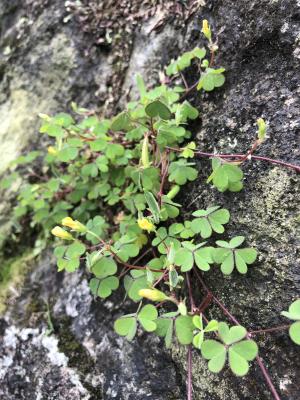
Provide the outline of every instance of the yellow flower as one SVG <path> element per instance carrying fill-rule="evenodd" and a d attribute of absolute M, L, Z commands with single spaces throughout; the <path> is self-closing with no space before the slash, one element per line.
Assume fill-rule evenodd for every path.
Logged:
<path fill-rule="evenodd" d="M 205 37 L 209 40 L 211 40 L 211 30 L 207 20 L 203 20 L 202 31 Z"/>
<path fill-rule="evenodd" d="M 75 231 L 80 232 L 86 232 L 87 230 L 87 228 L 82 224 L 79 221 L 75 220 L 75 221 L 70 217 L 65 217 L 62 221 L 61 223 L 62 225 L 70 228 Z"/>
<path fill-rule="evenodd" d="M 155 230 L 155 226 L 146 218 L 141 218 L 143 219 L 138 219 L 138 225 L 142 230 L 146 230 L 146 231 L 150 232 Z"/>
<path fill-rule="evenodd" d="M 49 154 L 54 156 L 58 154 L 58 152 L 53 146 L 49 146 L 48 149 L 47 148 Z"/>
<path fill-rule="evenodd" d="M 138 291 L 139 296 L 140 296 L 148 299 L 154 301 L 164 301 L 170 299 L 164 293 L 156 289 L 142 289 Z"/>
<path fill-rule="evenodd" d="M 62 239 L 69 240 L 74 240 L 73 236 L 71 234 L 60 227 L 59 226 L 55 226 L 51 231 L 51 232 L 53 235 Z"/>

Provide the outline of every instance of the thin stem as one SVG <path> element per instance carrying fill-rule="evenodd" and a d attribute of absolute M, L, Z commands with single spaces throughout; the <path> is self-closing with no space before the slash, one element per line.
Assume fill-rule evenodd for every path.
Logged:
<path fill-rule="evenodd" d="M 251 331 L 249 331 L 249 336 L 252 336 L 257 334 L 273 332 L 279 331 L 286 330 L 290 328 L 290 324 L 285 324 L 287 325 L 283 325 L 275 327 L 264 329 L 257 330 Z"/>
<path fill-rule="evenodd" d="M 264 364 L 262 360 L 258 355 L 256 358 L 256 359 L 259 366 L 269 387 L 270 390 L 275 400 L 281 400 L 275 388 L 268 372 L 266 369 Z"/>
<path fill-rule="evenodd" d="M 268 162 L 273 164 L 277 164 L 285 167 L 293 169 L 298 172 L 300 172 L 300 166 L 290 163 L 285 162 L 280 160 L 274 159 L 268 157 L 251 155 L 249 159 L 250 160 L 251 159 Z M 196 150 L 194 154 L 199 156 L 200 157 L 217 157 L 225 159 L 230 158 L 242 159 L 243 160 L 245 156 L 244 154 L 220 154 L 204 152 Z M 174 151 L 176 151 L 181 152 L 182 150 L 178 148 L 168 147 L 166 147 Z"/>
<path fill-rule="evenodd" d="M 180 101 L 187 97 L 188 94 L 194 90 L 197 86 L 199 82 L 198 80 L 197 82 L 196 82 L 190 87 L 186 89 L 185 94 L 184 92 L 182 96 L 181 96 L 179 101 Z"/>
<path fill-rule="evenodd" d="M 192 349 L 191 345 L 188 346 L 187 359 L 188 372 L 187 381 L 187 400 L 192 400 L 192 361 Z"/>
<path fill-rule="evenodd" d="M 186 90 L 190 89 L 189 88 L 189 87 L 183 73 L 180 71 L 180 75 L 183 82 Z"/>
<path fill-rule="evenodd" d="M 188 288 L 190 304 L 191 308 L 191 312 L 194 313 L 194 312 L 196 309 L 196 308 L 192 292 L 191 284 L 190 280 L 190 276 L 189 273 L 186 273 L 186 280 Z"/>

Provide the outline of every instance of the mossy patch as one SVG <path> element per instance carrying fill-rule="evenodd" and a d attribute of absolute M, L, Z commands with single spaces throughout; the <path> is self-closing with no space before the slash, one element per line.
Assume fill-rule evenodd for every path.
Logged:
<path fill-rule="evenodd" d="M 0 317 L 6 309 L 10 299 L 16 294 L 17 290 L 21 287 L 24 282 L 27 272 L 31 269 L 34 256 L 33 256 L 32 252 L 26 251 L 21 255 L 17 257 L 9 259 L 1 264 L 0 269 Z"/>

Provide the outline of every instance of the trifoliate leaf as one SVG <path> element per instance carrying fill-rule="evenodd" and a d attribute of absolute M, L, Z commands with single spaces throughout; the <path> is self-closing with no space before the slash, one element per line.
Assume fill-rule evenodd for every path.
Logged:
<path fill-rule="evenodd" d="M 195 163 L 187 163 L 185 159 L 181 159 L 178 161 L 173 162 L 170 164 L 169 171 L 169 181 L 177 183 L 178 185 L 182 185 L 186 184 L 187 181 L 192 181 L 196 179 L 198 174 L 197 170 L 191 167 Z"/>
<path fill-rule="evenodd" d="M 198 210 L 191 215 L 198 217 L 192 221 L 191 225 L 191 229 L 196 233 L 200 233 L 202 238 L 206 238 L 210 237 L 213 231 L 219 233 L 223 233 L 224 229 L 223 225 L 229 222 L 230 217 L 230 213 L 225 209 L 220 209 L 219 210 L 220 206 L 211 207 L 205 210 Z"/>

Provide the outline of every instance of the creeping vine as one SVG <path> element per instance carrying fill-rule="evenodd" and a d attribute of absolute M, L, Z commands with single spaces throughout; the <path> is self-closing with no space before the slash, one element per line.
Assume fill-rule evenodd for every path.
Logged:
<path fill-rule="evenodd" d="M 94 298 L 106 299 L 119 289 L 136 305 L 136 312 L 118 317 L 114 325 L 116 333 L 132 341 L 139 328 L 162 337 L 168 349 L 176 341 L 187 348 L 188 377 L 187 382 L 187 399 L 192 400 L 192 347 L 198 350 L 201 356 L 208 361 L 208 369 L 217 374 L 227 365 L 236 376 L 246 376 L 252 361 L 256 360 L 274 398 L 280 398 L 261 357 L 255 339 L 259 334 L 288 329 L 293 342 L 300 345 L 300 299 L 294 301 L 287 312 L 282 313 L 291 323 L 276 327 L 250 331 L 243 327 L 206 284 L 204 276 L 216 264 L 225 276 L 235 271 L 244 275 L 258 257 L 256 249 L 249 247 L 245 236 L 236 236 L 227 241 L 219 239 L 230 220 L 230 212 L 219 205 L 211 205 L 205 209 L 195 210 L 189 219 L 184 220 L 180 214 L 181 205 L 175 200 L 186 183 L 197 179 L 194 157 L 207 157 L 211 159 L 212 171 L 207 180 L 216 190 L 237 192 L 243 189 L 243 167 L 252 160 L 260 160 L 300 171 L 299 166 L 254 154 L 266 139 L 267 125 L 261 117 L 257 121 L 257 136 L 250 150 L 243 154 L 215 154 L 196 149 L 188 127 L 189 120 L 196 120 L 200 112 L 186 99 L 193 90 L 211 92 L 225 83 L 224 68 L 214 67 L 216 47 L 208 22 L 204 20 L 202 31 L 208 41 L 208 50 L 198 47 L 180 56 L 167 67 L 164 82 L 151 90 L 147 89 L 141 76 L 136 77 L 140 96 L 139 100 L 130 102 L 125 110 L 111 119 L 99 119 L 96 114 L 73 104 L 73 110 L 77 118 L 63 112 L 54 116 L 40 115 L 43 121 L 40 131 L 54 140 L 45 157 L 43 166 L 38 173 L 31 166 L 33 161 L 43 155 L 36 150 L 18 158 L 12 168 L 21 164 L 27 168 L 27 182 L 22 184 L 14 212 L 16 220 L 20 221 L 30 214 L 32 227 L 39 226 L 43 228 L 40 243 L 41 249 L 49 239 L 49 231 L 59 239 L 54 251 L 59 271 L 73 272 L 84 264 L 90 277 L 89 286 Z M 214 303 L 232 323 L 230 327 L 225 321 L 207 320 L 206 311 Z M 192 65 L 198 67 L 200 77 L 192 86 L 188 86 L 183 72 Z M 2 187 L 8 187 L 19 175 L 15 169 L 10 176 L 2 181 Z M 199 291 L 194 290 L 198 281 L 205 295 L 199 299 Z"/>

